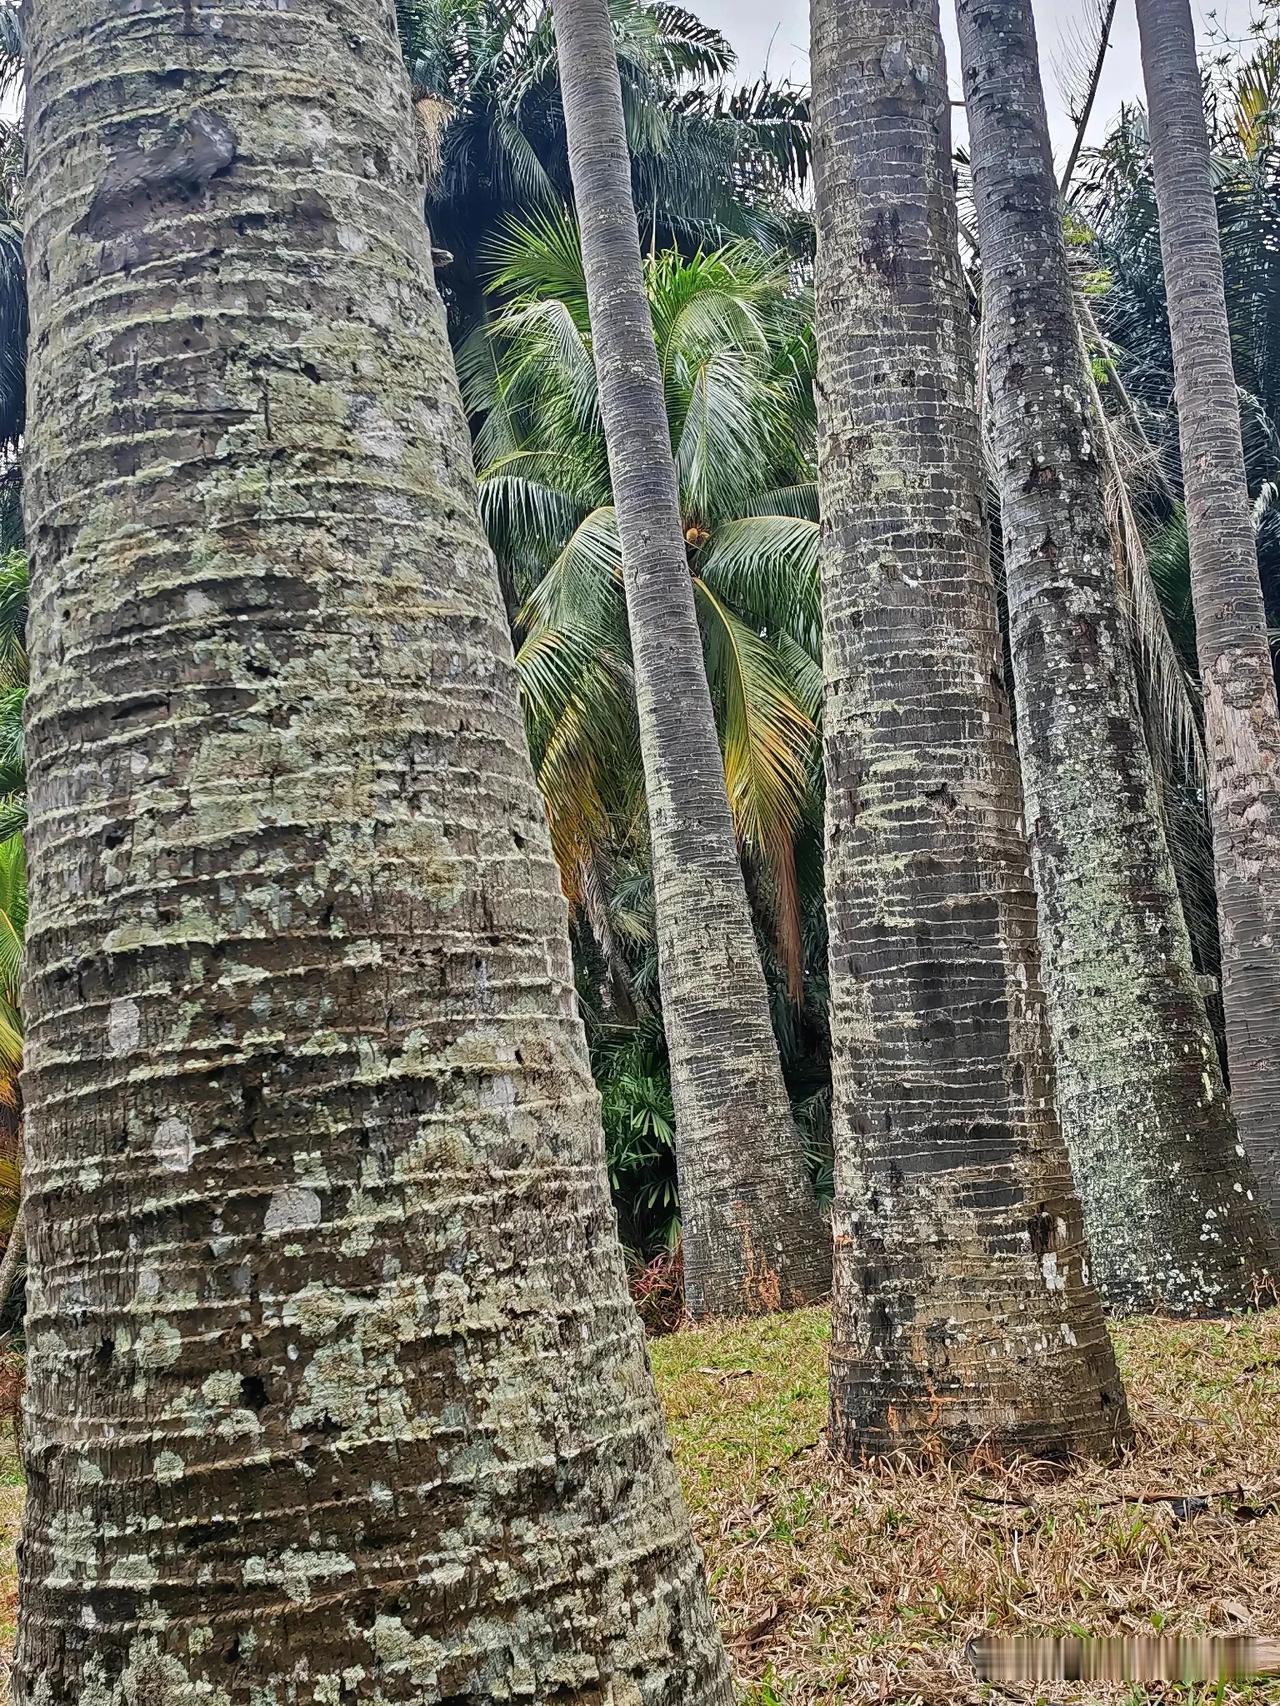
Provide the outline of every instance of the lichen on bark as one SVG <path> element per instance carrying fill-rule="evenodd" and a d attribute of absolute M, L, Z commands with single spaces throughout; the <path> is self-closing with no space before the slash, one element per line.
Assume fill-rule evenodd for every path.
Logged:
<path fill-rule="evenodd" d="M 1273 1235 L 1280 1237 L 1280 723 L 1245 467 L 1208 136 L 1189 0 L 1138 0 L 1137 7 L 1175 377 L 1199 670 L 1203 697 L 1228 1059 L 1233 1108 L 1269 1214 Z"/>
<path fill-rule="evenodd" d="M 521 730 L 503 603 L 476 507 L 468 439 L 430 265 L 413 114 L 388 0 L 253 0 L 247 4 L 34 0 L 29 21 L 28 253 L 33 319 L 25 510 L 34 560 L 29 725 L 32 898 L 27 999 L 31 1275 L 20 1622 L 13 1687 L 19 1706 L 292 1706 L 555 1698 L 588 1706 L 728 1706 L 729 1685 L 622 1267 L 556 872 Z"/>
<path fill-rule="evenodd" d="M 1056 1116 L 1031 883 L 988 554 L 972 355 L 959 266 L 948 90 L 936 0 L 818 0 L 813 9 L 814 142 L 818 223 L 819 476 L 824 516 L 828 920 L 831 968 L 836 1183 L 831 1440 L 845 1454 L 977 1445 L 1047 1454 L 1109 1453 L 1129 1432 L 1124 1399 L 1088 1265 L 1080 1213 Z"/>
<path fill-rule="evenodd" d="M 663 1014 L 671 1068 L 687 1306 L 694 1317 L 747 1315 L 814 1302 L 830 1290 L 830 1233 L 807 1176 L 804 1148 L 787 1096 L 730 810 L 682 527 L 668 421 L 639 246 L 615 42 L 607 0 L 554 0 L 557 46 L 600 398 L 621 542 L 653 868 Z"/>
<path fill-rule="evenodd" d="M 1031 842 L 1060 1110 L 1099 1287 L 1113 1310 L 1202 1314 L 1249 1305 L 1273 1263 L 1255 1179 L 1238 1141 L 1196 972 L 1144 733 L 1129 634 L 1121 610 L 1102 473 L 1041 83 L 1031 0 L 957 0 L 982 276 L 989 424 L 1000 495 L 1009 627 L 1026 817 Z"/>

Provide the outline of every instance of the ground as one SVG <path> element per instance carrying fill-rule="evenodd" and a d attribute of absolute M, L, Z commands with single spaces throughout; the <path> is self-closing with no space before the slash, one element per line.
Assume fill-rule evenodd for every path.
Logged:
<path fill-rule="evenodd" d="M 652 1343 L 653 1361 L 687 1495 L 746 1706 L 826 1706 L 826 1702 L 946 1706 L 993 1701 L 1100 1706 L 1161 1700 L 1185 1706 L 1280 1706 L 1280 1679 L 1254 1686 L 982 1685 L 965 1662 L 966 1642 L 983 1633 L 1280 1634 L 1280 1311 L 1217 1323 L 1127 1322 L 1114 1329 L 1139 1436 L 1138 1449 L 1119 1466 L 1050 1477 L 1030 1467 L 857 1471 L 833 1465 L 824 1453 L 827 1317 L 813 1309 L 750 1323 L 682 1332 Z M 12 1451 L 0 1458 L 0 1521 L 11 1544 L 20 1512 L 20 1477 Z M 0 1642 L 11 1642 L 16 1599 L 10 1543 L 0 1578 Z"/>
<path fill-rule="evenodd" d="M 680 1333 L 653 1343 L 652 1355 L 682 1476 L 742 1692 L 748 1706 L 818 1706 L 827 1702 L 949 1706 L 987 1701 L 1114 1703 L 1165 1700 L 1185 1706 L 1280 1704 L 1280 1680 L 1254 1686 L 982 1685 L 964 1659 L 967 1641 L 982 1634 L 1278 1635 L 1280 1624 L 1280 1312 L 1191 1325 L 1149 1319 L 1117 1324 L 1114 1331 L 1140 1442 L 1135 1452 L 1112 1470 L 1092 1466 L 1055 1479 L 1031 1468 L 856 1471 L 836 1466 L 824 1454 L 827 1317 L 815 1310 L 733 1326 Z"/>

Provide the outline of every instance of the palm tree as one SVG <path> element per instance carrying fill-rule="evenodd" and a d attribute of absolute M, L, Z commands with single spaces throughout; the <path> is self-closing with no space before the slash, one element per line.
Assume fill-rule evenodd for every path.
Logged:
<path fill-rule="evenodd" d="M 428 216 L 436 240 L 452 257 L 441 275 L 456 335 L 466 332 L 482 315 L 486 250 L 513 215 L 561 208 L 572 196 L 550 5 L 536 0 L 398 0 L 401 41 L 423 124 L 428 127 L 437 159 L 428 197 Z M 632 195 L 654 248 L 674 241 L 686 246 L 743 234 L 772 245 L 799 240 L 805 225 L 790 193 L 804 181 L 808 155 L 807 100 L 804 91 L 762 80 L 749 87 L 730 87 L 735 56 L 727 38 L 678 5 L 637 0 L 609 0 L 632 164 Z"/>
<path fill-rule="evenodd" d="M 28 1465 L 14 1698 L 301 1696 L 318 1703 L 370 1685 L 385 1702 L 555 1696 L 730 1706 L 731 1691 L 621 1263 L 554 859 L 523 739 L 504 609 L 476 505 L 467 432 L 432 272 L 409 87 L 390 32 L 324 0 L 222 14 L 212 55 L 203 11 L 160 10 L 123 32 L 114 0 L 36 0 L 31 10 L 28 214 L 33 328 L 26 494 L 34 577 L 28 746 L 33 913 L 28 938 Z"/>
<path fill-rule="evenodd" d="M 4 478 L 3 465 L 17 445 L 22 431 L 25 413 L 25 356 L 27 336 L 27 298 L 22 253 L 19 186 L 20 178 L 21 138 L 17 128 L 0 120 L 0 478 Z M 0 95 L 4 90 L 4 38 L 0 30 Z"/>
<path fill-rule="evenodd" d="M 1250 1156 L 1274 1226 L 1280 1227 L 1280 1138 L 1275 1117 L 1280 1101 L 1280 835 L 1280 725 L 1248 494 L 1209 147 L 1189 0 L 1139 0 L 1138 13 L 1178 404 L 1200 676 L 1203 690 L 1222 959 L 1222 984 L 1232 1096 L 1241 1138 Z"/>
<path fill-rule="evenodd" d="M 458 350 L 464 399 L 477 430 L 481 508 L 516 610 L 516 660 L 527 732 L 575 927 L 579 985 L 604 1104 L 606 1139 L 624 1239 L 637 1255 L 654 1256 L 678 1240 L 679 1226 L 668 1060 L 658 1005 L 651 863 L 620 552 L 599 404 L 577 227 L 550 216 L 516 226 L 499 248 L 496 287 L 507 308 Z M 711 254 L 664 252 L 646 262 L 645 277 L 680 488 L 681 511 L 734 824 L 743 855 L 788 1090 L 800 1117 L 812 1126 L 826 1084 L 820 849 L 820 748 L 814 723 L 821 697 L 818 531 L 814 480 L 811 303 L 780 261 L 741 241 Z M 822 1169 L 825 1132 L 813 1129 L 808 1164 Z"/>
<path fill-rule="evenodd" d="M 1058 1101 L 1100 1289 L 1113 1310 L 1209 1313 L 1248 1303 L 1269 1260 L 1267 1231 L 1249 1169 L 1240 1157 L 1163 826 L 1155 771 L 1145 743 L 1136 677 L 1119 600 L 1103 471 L 1066 249 L 1029 0 L 957 0 L 981 267 L 987 372 L 1004 541 L 1003 553 L 1022 776 L 1038 898 L 1046 991 L 1057 1066 Z"/>
<path fill-rule="evenodd" d="M 833 1445 L 845 1455 L 978 1443 L 1048 1455 L 1110 1451 L 1128 1433 L 1125 1404 L 1088 1262 L 1080 1215 L 1055 1114 L 1053 1072 L 1039 973 L 1035 918 L 982 505 L 980 442 L 952 175 L 948 85 L 936 4 L 904 10 L 897 0 L 818 0 L 813 16 L 820 490 L 826 534 L 823 568 L 826 679 L 827 865 L 836 1180 L 831 1368 Z"/>
<path fill-rule="evenodd" d="M 760 884 L 767 883 L 776 944 L 794 1000 L 803 994 L 803 932 L 795 873 L 797 836 L 819 816 L 816 714 L 821 692 L 817 517 L 814 479 L 811 304 L 791 284 L 786 265 L 747 243 L 688 258 L 670 250 L 648 261 L 645 279 L 678 478 L 682 522 L 736 834 Z M 477 426 L 476 445 L 482 515 L 518 607 L 516 659 L 529 737 L 567 896 L 584 911 L 594 878 L 629 851 L 645 813 L 621 554 L 603 429 L 577 228 L 562 216 L 517 225 L 500 249 L 496 286 L 508 306 L 458 351 L 464 401 Z"/>
<path fill-rule="evenodd" d="M 555 23 L 570 161 L 579 220 L 599 398 L 623 561 L 656 898 L 663 1008 L 672 1071 L 688 1306 L 695 1315 L 748 1313 L 812 1301 L 827 1290 L 830 1254 L 784 1085 L 735 837 L 702 649 L 653 324 L 642 272 L 613 30 L 605 0 L 556 0 Z"/>

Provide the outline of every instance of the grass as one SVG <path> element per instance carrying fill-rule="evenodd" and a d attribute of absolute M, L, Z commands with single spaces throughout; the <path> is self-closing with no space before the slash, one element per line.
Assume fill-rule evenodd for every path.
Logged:
<path fill-rule="evenodd" d="M 1114 1329 L 1138 1434 L 1138 1449 L 1112 1470 L 1089 1465 L 1056 1477 L 1033 1465 L 855 1469 L 834 1463 L 825 1452 L 827 1316 L 816 1310 L 749 1323 L 683 1332 L 652 1344 L 653 1361 L 687 1495 L 744 1700 L 751 1706 L 814 1706 L 828 1702 L 964 1703 L 986 1701 L 1108 1703 L 1167 1700 L 1186 1706 L 1280 1704 L 1280 1680 L 1252 1685 L 981 1684 L 964 1658 L 967 1641 L 982 1634 L 1273 1635 L 1280 1631 L 1280 1507 L 1253 1514 L 1280 1495 L 1280 1312 L 1213 1323 L 1130 1321 Z M 1220 1493 L 1192 1516 L 1169 1504 L 1124 1498 L 1138 1493 L 1180 1496 Z"/>
<path fill-rule="evenodd" d="M 980 1685 L 964 1659 L 966 1642 L 979 1634 L 1275 1634 L 1280 1631 L 1280 1508 L 1261 1509 L 1280 1497 L 1280 1311 L 1216 1323 L 1128 1322 L 1114 1330 L 1139 1436 L 1137 1451 L 1112 1470 L 1088 1466 L 1054 1477 L 1032 1465 L 853 1469 L 833 1463 L 825 1453 L 827 1316 L 812 1310 L 748 1323 L 686 1331 L 652 1343 L 652 1358 L 685 1488 L 745 1706 L 826 1706 L 827 1702 L 951 1706 L 988 1701 L 1114 1706 L 1161 1700 L 1192 1706 L 1280 1706 L 1280 1680 L 1251 1686 Z M 21 1509 L 21 1476 L 12 1449 L 0 1453 L 0 1652 L 12 1643 L 16 1596 L 12 1549 Z M 1184 1520 L 1169 1505 L 1125 1496 L 1220 1494 Z"/>
<path fill-rule="evenodd" d="M 0 1659 L 8 1657 L 16 1634 L 17 1586 L 14 1552 L 18 1536 L 23 1500 L 23 1478 L 16 1448 L 10 1439 L 0 1444 Z"/>

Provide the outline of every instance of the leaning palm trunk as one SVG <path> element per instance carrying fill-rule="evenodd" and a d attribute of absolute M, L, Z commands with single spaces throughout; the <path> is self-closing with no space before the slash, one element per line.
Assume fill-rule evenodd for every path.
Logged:
<path fill-rule="evenodd" d="M 557 0 L 554 9 L 561 83 L 605 433 L 621 540 L 652 848 L 663 1008 L 671 1065 L 688 1308 L 696 1316 L 754 1313 L 814 1301 L 830 1286 L 830 1240 L 808 1180 L 803 1151 L 787 1098 L 732 824 L 681 524 L 669 428 L 641 261 L 614 39 L 606 0 Z"/>
<path fill-rule="evenodd" d="M 126 9 L 113 0 L 34 0 L 30 38 L 29 253 L 34 322 L 26 501 L 35 565 L 29 734 L 33 903 L 28 947 L 28 1477 L 15 1686 L 17 1702 L 413 1701 L 730 1702 L 731 1694 L 624 1277 L 549 837 L 525 750 L 497 578 L 478 518 L 466 434 L 423 226 L 416 130 L 387 0 L 291 0 L 287 7 Z"/>
<path fill-rule="evenodd" d="M 1280 726 L 1246 478 L 1200 74 L 1189 0 L 1138 0 L 1138 12 L 1176 385 L 1198 654 L 1204 699 L 1209 792 L 1222 954 L 1222 986 L 1232 1098 L 1241 1136 L 1257 1174 L 1273 1227 L 1280 1227 L 1280 827 Z"/>
<path fill-rule="evenodd" d="M 1104 484 L 1062 229 L 1030 0 L 957 0 L 982 270 L 991 434 L 998 474 L 1022 776 L 1039 906 L 1045 983 L 1057 1069 L 1058 1102 L 1100 1290 L 1114 1310 L 1208 1313 L 1248 1303 L 1269 1263 L 1266 1224 L 1236 1134 L 1196 973 L 1163 824 L 1155 772 L 1144 740 L 1135 673 L 1119 603 Z"/>
<path fill-rule="evenodd" d="M 831 1438 L 846 1454 L 920 1448 L 929 1440 L 1056 1455 L 1109 1452 L 1128 1432 L 1125 1404 L 1087 1259 L 1080 1214 L 1058 1125 L 1037 951 L 1035 917 L 982 507 L 978 417 L 957 240 L 947 80 L 935 0 L 818 0 L 812 14 L 818 228 L 819 478 L 828 533 L 823 574 L 826 667 L 827 885 L 831 964 L 836 1186 Z"/>
<path fill-rule="evenodd" d="M 0 1316 L 4 1313 L 15 1284 L 22 1269 L 26 1252 L 26 1237 L 23 1211 L 20 1205 L 0 1262 Z"/>

